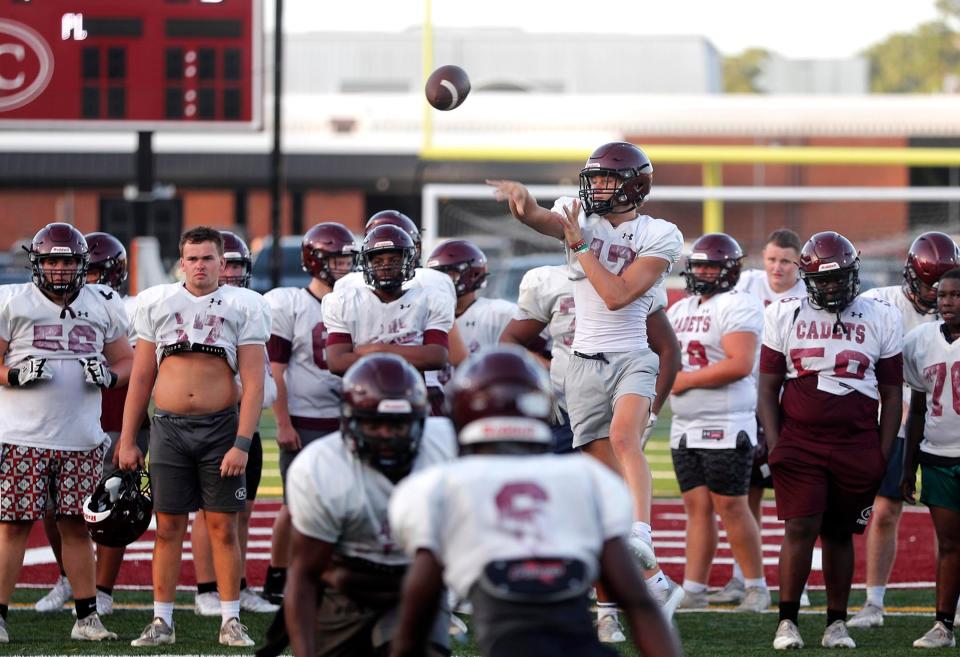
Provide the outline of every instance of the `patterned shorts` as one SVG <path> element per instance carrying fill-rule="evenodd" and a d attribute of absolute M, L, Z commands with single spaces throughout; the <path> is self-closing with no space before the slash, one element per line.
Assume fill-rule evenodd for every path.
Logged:
<path fill-rule="evenodd" d="M 82 506 L 84 498 L 92 493 L 101 478 L 104 457 L 108 446 L 106 441 L 90 451 L 70 451 L 9 444 L 0 445 L 0 521 L 36 520 L 44 517 L 48 496 L 52 496 L 52 502 L 49 506 L 55 516 L 82 516 Z"/>

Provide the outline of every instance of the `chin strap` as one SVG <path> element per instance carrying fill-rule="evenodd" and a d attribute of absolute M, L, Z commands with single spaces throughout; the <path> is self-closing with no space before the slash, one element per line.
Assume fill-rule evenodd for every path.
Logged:
<path fill-rule="evenodd" d="M 836 321 L 833 327 L 833 332 L 836 333 L 837 331 L 837 327 L 839 326 L 841 332 L 848 338 L 850 334 L 848 329 L 842 320 L 842 310 L 838 310 L 836 314 Z"/>

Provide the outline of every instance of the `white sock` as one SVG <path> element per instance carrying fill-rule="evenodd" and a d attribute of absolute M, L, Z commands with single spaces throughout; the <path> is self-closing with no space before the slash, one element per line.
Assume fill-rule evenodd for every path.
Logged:
<path fill-rule="evenodd" d="M 744 582 L 745 588 L 759 588 L 766 589 L 767 587 L 764 577 L 753 579 L 745 579 Z"/>
<path fill-rule="evenodd" d="M 742 583 L 744 582 L 745 578 L 744 574 L 739 564 L 735 561 L 733 565 L 732 579 L 736 580 Z"/>
<path fill-rule="evenodd" d="M 866 586 L 866 593 L 867 597 L 866 602 L 876 606 L 882 608 L 885 594 L 885 586 Z"/>
<path fill-rule="evenodd" d="M 704 592 L 708 589 L 707 584 L 686 579 L 684 579 L 682 587 L 686 591 L 695 594 Z"/>
<path fill-rule="evenodd" d="M 233 618 L 239 618 L 240 614 L 240 604 L 239 599 L 231 601 L 227 601 L 221 600 L 221 612 L 222 622 L 221 627 L 226 624 L 226 622 Z"/>
<path fill-rule="evenodd" d="M 669 589 L 669 584 L 667 579 L 659 569 L 658 572 L 646 580 L 646 584 L 651 592 L 663 591 Z"/>
<path fill-rule="evenodd" d="M 597 602 L 597 619 L 600 620 L 608 616 L 617 617 L 618 609 L 615 602 Z"/>
<path fill-rule="evenodd" d="M 652 545 L 652 532 L 651 527 L 648 523 L 641 521 L 635 521 L 632 526 L 631 534 L 642 538 L 646 542 Z"/>
<path fill-rule="evenodd" d="M 154 600 L 154 617 L 163 619 L 168 626 L 173 627 L 173 616 L 174 602 L 162 602 Z"/>

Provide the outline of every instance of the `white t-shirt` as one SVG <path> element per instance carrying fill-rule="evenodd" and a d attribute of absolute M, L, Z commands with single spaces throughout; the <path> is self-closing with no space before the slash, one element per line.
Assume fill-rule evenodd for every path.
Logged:
<path fill-rule="evenodd" d="M 721 341 L 726 334 L 746 332 L 754 334 L 757 338 L 754 368 L 749 375 L 721 387 L 690 389 L 680 395 L 671 394 L 670 401 L 673 414 L 671 429 L 671 448 L 679 447 L 681 436 L 686 435 L 687 448 L 736 448 L 737 433 L 744 431 L 749 435 L 752 444 L 756 444 L 757 373 L 763 326 L 763 306 L 756 297 L 733 290 L 728 292 L 717 294 L 702 302 L 700 296 L 689 296 L 674 304 L 667 312 L 681 348 L 682 371 L 691 372 L 726 359 Z"/>
<path fill-rule="evenodd" d="M 119 297 L 104 285 L 83 286 L 69 307 L 72 312 L 48 299 L 33 282 L 0 286 L 0 338 L 9 344 L 3 363 L 8 366 L 16 366 L 28 357 L 44 358 L 53 378 L 19 387 L 0 386 L 0 443 L 70 451 L 89 451 L 108 439 L 100 424 L 101 406 L 101 389 L 87 382 L 79 358 L 102 357 L 104 345 L 126 337 L 128 325 Z"/>
<path fill-rule="evenodd" d="M 843 396 L 855 391 L 875 400 L 879 399 L 878 384 L 875 367 L 879 360 L 893 357 L 901 352 L 903 343 L 902 320 L 898 310 L 885 301 L 859 296 L 842 312 L 842 322 L 847 331 L 833 331 L 837 318 L 835 313 L 813 308 L 806 297 L 785 299 L 766 307 L 763 345 L 785 356 L 787 380 L 815 374 L 818 378 L 817 389 L 834 395 Z"/>
<path fill-rule="evenodd" d="M 920 446 L 921 451 L 943 457 L 960 458 L 960 340 L 949 344 L 941 331 L 942 321 L 921 324 L 908 333 L 904 341 L 903 357 L 904 361 L 904 379 L 915 390 L 925 393 L 927 408 L 923 432 L 923 439 Z"/>
<path fill-rule="evenodd" d="M 294 527 L 301 533 L 312 538 L 336 545 L 335 550 L 342 555 L 364 559 L 378 564 L 396 566 L 407 565 L 410 560 L 397 543 L 387 513 L 389 500 L 396 485 L 383 474 L 360 459 L 348 448 L 340 433 L 336 432 L 308 444 L 297 456 L 289 469 L 287 480 L 287 501 Z M 421 443 L 411 472 L 418 472 L 432 465 L 454 459 L 457 454 L 457 443 L 453 427 L 448 418 L 427 418 Z"/>
<path fill-rule="evenodd" d="M 326 342 L 328 331 L 323 321 L 321 300 L 316 297 L 306 288 L 291 288 L 272 289 L 264 296 L 271 308 L 272 322 L 271 334 L 291 343 L 291 351 L 284 377 L 288 395 L 288 411 L 291 416 L 314 418 L 339 418 L 339 404 L 341 385 L 341 378 L 329 371 L 326 359 Z"/>
<path fill-rule="evenodd" d="M 591 581 L 597 577 L 603 543 L 608 539 L 628 536 L 633 519 L 632 500 L 623 481 L 603 465 L 583 455 L 523 455 L 473 455 L 410 476 L 399 485 L 390 504 L 390 521 L 394 536 L 409 556 L 419 549 L 429 549 L 445 567 L 444 580 L 459 597 L 465 598 L 485 567 L 490 561 L 539 557 L 564 557 L 577 559 L 585 563 Z"/>
<path fill-rule="evenodd" d="M 609 310 L 583 271 L 574 254 L 568 252 L 568 262 L 573 273 L 577 328 L 572 349 L 587 354 L 602 352 L 628 352 L 646 348 L 646 318 L 656 294 L 656 288 L 680 257 L 682 246 L 682 235 L 675 225 L 664 220 L 641 215 L 616 227 L 599 215 L 593 214 L 586 216 L 581 208 L 579 221 L 584 239 L 605 269 L 618 275 L 638 257 L 656 257 L 667 261 L 668 267 L 656 285 L 625 307 L 614 311 Z M 563 197 L 554 202 L 553 211 L 561 215 L 565 206 L 570 207 L 575 199 Z"/>
<path fill-rule="evenodd" d="M 751 295 L 760 300 L 765 307 L 776 301 L 791 297 L 803 297 L 807 294 L 804 281 L 799 278 L 792 287 L 783 292 L 776 292 L 770 287 L 768 278 L 765 270 L 751 269 L 742 271 L 735 290 Z"/>
<path fill-rule="evenodd" d="M 194 296 L 181 282 L 152 287 L 138 294 L 134 323 L 138 338 L 155 344 L 158 364 L 162 360 L 164 346 L 182 344 L 221 351 L 232 370 L 238 371 L 237 347 L 250 344 L 265 345 L 270 331 L 270 309 L 262 296 L 248 289 L 224 285 L 204 296 Z"/>
<path fill-rule="evenodd" d="M 453 326 L 454 308 L 448 304 L 443 296 L 432 292 L 430 288 L 411 288 L 396 300 L 383 303 L 370 287 L 347 287 L 327 294 L 322 301 L 323 322 L 328 332 L 328 337 L 334 334 L 349 335 L 354 345 L 377 344 L 422 345 L 426 331 L 441 331 L 447 335 Z"/>
<path fill-rule="evenodd" d="M 905 336 L 918 326 L 938 320 L 938 315 L 919 313 L 904 293 L 902 286 L 886 286 L 888 287 L 873 288 L 863 293 L 865 297 L 883 299 L 899 310 L 901 314 L 903 325 L 903 331 Z M 908 413 L 904 411 L 898 437 L 905 437 Z M 905 379 L 904 386 L 904 404 L 909 405 L 911 393 L 910 386 Z"/>
<path fill-rule="evenodd" d="M 456 289 L 449 275 L 445 273 L 429 268 L 417 267 L 413 278 L 403 284 L 403 289 L 428 288 L 442 295 L 450 305 L 451 316 L 453 316 L 457 302 Z M 349 287 L 366 287 L 363 272 L 351 272 L 336 281 L 333 291 L 340 291 Z M 423 372 L 427 387 L 438 388 L 442 387 L 440 379 L 444 370 L 432 370 Z"/>

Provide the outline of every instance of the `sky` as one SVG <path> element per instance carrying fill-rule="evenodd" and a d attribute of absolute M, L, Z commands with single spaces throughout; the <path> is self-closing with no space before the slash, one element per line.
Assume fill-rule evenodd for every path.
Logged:
<path fill-rule="evenodd" d="M 631 33 L 645 35 L 706 35 L 723 54 L 736 54 L 750 47 L 762 47 L 791 58 L 830 58 L 851 56 L 893 33 L 908 31 L 920 23 L 937 18 L 933 0 L 672 0 L 631 0 L 591 2 L 587 0 L 432 0 L 433 26 L 465 28 L 494 27 L 516 27 L 532 32 Z M 399 31 L 422 24 L 427 0 L 284 0 L 284 27 L 287 32 L 336 30 L 355 31 Z M 263 0 L 267 28 L 273 26 L 273 0 Z"/>

